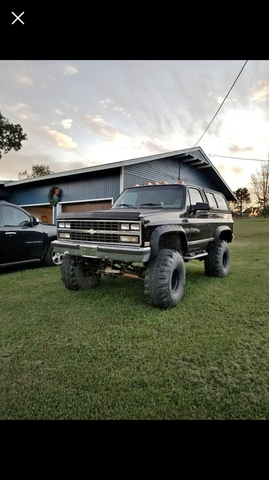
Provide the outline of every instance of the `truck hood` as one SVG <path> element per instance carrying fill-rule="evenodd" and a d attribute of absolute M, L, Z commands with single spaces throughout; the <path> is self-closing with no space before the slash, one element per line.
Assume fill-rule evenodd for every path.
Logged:
<path fill-rule="evenodd" d="M 118 209 L 114 209 L 104 210 L 98 210 L 86 212 L 77 212 L 59 213 L 57 219 L 59 220 L 64 219 L 69 220 L 73 219 L 80 220 L 78 219 L 101 220 L 134 220 L 132 221 L 139 220 L 143 217 L 150 214 L 155 214 L 158 212 L 163 212 L 163 209 L 156 209 L 158 208 L 151 209 L 147 209 L 143 208 L 139 209 L 128 208 L 124 209 L 120 208 Z"/>
<path fill-rule="evenodd" d="M 157 221 L 159 217 L 163 220 L 165 216 L 166 209 L 158 208 L 136 208 L 138 209 L 129 208 L 121 209 L 123 208 L 115 209 L 104 210 L 100 210 L 85 212 L 73 212 L 59 213 L 57 219 L 58 220 L 98 220 L 115 220 L 136 221 L 140 220 L 145 221 L 147 218 L 147 223 L 153 221 Z M 171 209 L 169 217 L 171 220 L 171 212 L 173 212 L 176 219 L 178 219 L 182 211 Z"/>

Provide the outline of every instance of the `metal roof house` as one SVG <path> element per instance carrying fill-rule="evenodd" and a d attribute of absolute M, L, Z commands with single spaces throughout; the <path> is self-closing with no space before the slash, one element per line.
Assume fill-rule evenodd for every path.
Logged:
<path fill-rule="evenodd" d="M 236 201 L 236 197 L 200 146 L 175 151 L 138 158 L 56 173 L 39 177 L 20 180 L 16 181 L 0 182 L 0 198 L 19 205 L 23 207 L 33 215 L 44 221 L 55 223 L 58 212 L 94 210 L 99 209 L 109 209 L 123 189 L 136 183 L 141 184 L 154 181 L 162 181 L 175 182 L 180 179 L 186 182 L 197 184 L 222 192 L 228 201 Z M 52 186 L 56 186 L 62 190 L 60 200 L 55 207 L 51 206 L 47 196 Z"/>

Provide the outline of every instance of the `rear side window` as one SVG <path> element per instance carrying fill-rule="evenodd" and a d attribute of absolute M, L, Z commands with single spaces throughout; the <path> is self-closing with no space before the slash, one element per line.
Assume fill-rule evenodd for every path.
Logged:
<path fill-rule="evenodd" d="M 218 208 L 222 210 L 228 210 L 228 206 L 226 200 L 223 195 L 219 193 L 215 193 L 215 197 L 217 202 Z"/>
<path fill-rule="evenodd" d="M 217 209 L 218 207 L 217 202 L 216 204 L 216 200 L 213 193 L 209 192 L 206 192 L 206 196 L 210 207 L 214 209 Z"/>
<path fill-rule="evenodd" d="M 209 204 L 211 208 L 215 209 L 224 210 L 228 210 L 228 205 L 225 198 L 221 193 L 217 192 L 210 192 L 206 191 L 205 193 Z"/>

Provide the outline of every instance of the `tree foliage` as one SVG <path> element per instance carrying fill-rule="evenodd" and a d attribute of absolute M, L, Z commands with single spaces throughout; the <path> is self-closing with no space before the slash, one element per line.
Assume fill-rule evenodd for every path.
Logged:
<path fill-rule="evenodd" d="M 242 216 L 242 215 L 246 208 L 249 203 L 250 203 L 251 199 L 250 193 L 246 187 L 242 187 L 244 188 L 239 188 L 234 192 L 237 198 L 237 202 L 234 203 L 234 211 Z"/>
<path fill-rule="evenodd" d="M 2 152 L 5 154 L 9 152 L 12 148 L 16 151 L 20 150 L 22 146 L 22 141 L 27 139 L 27 135 L 23 131 L 21 125 L 17 124 L 13 124 L 9 122 L 9 120 L 4 117 L 0 111 L 0 160 L 2 157 Z"/>
<path fill-rule="evenodd" d="M 251 184 L 253 192 L 253 195 L 258 205 L 261 209 L 262 214 L 265 218 L 267 216 L 269 209 L 269 163 L 267 163 L 262 165 L 261 169 L 254 174 L 251 175 Z"/>
<path fill-rule="evenodd" d="M 23 172 L 19 172 L 18 177 L 20 178 L 18 179 L 31 178 L 35 178 L 40 176 L 49 175 L 55 173 L 54 171 L 51 171 L 50 167 L 44 164 L 35 164 L 37 165 L 32 165 L 32 172 L 30 173 L 26 172 L 28 171 L 26 170 Z"/>

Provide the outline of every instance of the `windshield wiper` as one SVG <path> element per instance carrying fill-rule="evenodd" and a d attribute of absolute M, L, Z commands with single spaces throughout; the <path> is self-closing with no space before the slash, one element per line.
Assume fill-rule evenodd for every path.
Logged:
<path fill-rule="evenodd" d="M 157 203 L 147 202 L 148 203 L 143 203 L 140 205 L 141 207 L 146 206 L 154 206 L 164 208 L 166 208 L 162 202 L 161 203 Z"/>
<path fill-rule="evenodd" d="M 130 208 L 138 208 L 130 204 L 120 203 L 122 204 L 117 205 L 117 207 L 121 207 L 122 206 Z"/>

